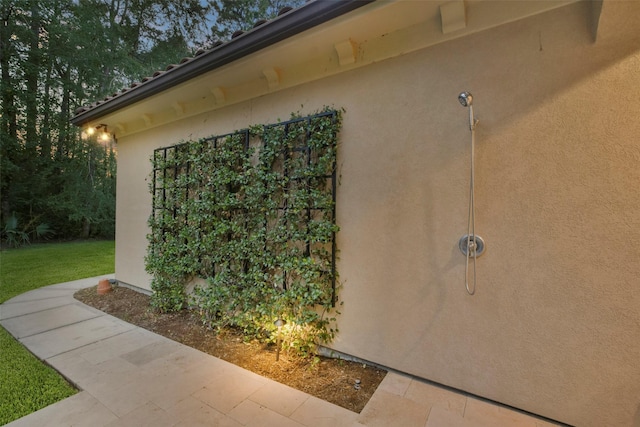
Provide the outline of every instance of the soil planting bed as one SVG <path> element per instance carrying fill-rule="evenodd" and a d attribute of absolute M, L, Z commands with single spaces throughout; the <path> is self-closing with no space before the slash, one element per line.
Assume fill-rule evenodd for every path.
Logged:
<path fill-rule="evenodd" d="M 188 310 L 175 313 L 162 314 L 153 310 L 150 305 L 149 296 L 124 287 L 114 286 L 112 291 L 104 295 L 97 295 L 97 287 L 93 286 L 76 292 L 75 298 L 84 303 L 123 320 L 244 368 L 260 375 L 274 380 L 345 408 L 358 413 L 363 409 L 386 374 L 386 371 L 371 365 L 331 358 L 321 357 L 319 362 L 282 352 L 277 363 L 275 347 L 257 341 L 245 342 L 241 334 L 233 330 L 225 330 L 218 333 L 204 326 L 196 314 Z M 355 383 L 359 380 L 360 387 L 356 390 Z"/>

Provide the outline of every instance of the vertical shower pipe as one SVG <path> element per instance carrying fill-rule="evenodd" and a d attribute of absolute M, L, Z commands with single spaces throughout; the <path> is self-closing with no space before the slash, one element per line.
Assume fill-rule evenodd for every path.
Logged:
<path fill-rule="evenodd" d="M 471 134 L 470 186 L 469 199 L 468 224 L 467 234 L 461 237 L 459 241 L 459 247 L 462 253 L 466 256 L 465 273 L 465 286 L 466 290 L 469 295 L 474 295 L 476 288 L 476 260 L 484 251 L 485 246 L 483 239 L 475 234 L 475 136 L 475 127 L 478 122 L 474 117 L 472 104 L 473 100 L 473 96 L 468 92 L 463 92 L 457 97 L 461 105 L 469 108 L 469 127 Z M 473 285 L 470 286 L 469 274 L 470 270 L 470 260 L 472 260 L 473 274 Z"/>

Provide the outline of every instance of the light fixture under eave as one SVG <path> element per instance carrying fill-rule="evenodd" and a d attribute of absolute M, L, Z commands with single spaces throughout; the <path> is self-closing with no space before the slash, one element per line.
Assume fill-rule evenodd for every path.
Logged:
<path fill-rule="evenodd" d="M 106 144 L 106 143 L 117 142 L 116 137 L 115 139 L 115 134 L 110 133 L 106 124 L 99 124 L 99 125 L 87 127 L 82 133 L 82 138 L 86 139 L 93 136 L 99 130 L 97 137 L 98 142 Z"/>
<path fill-rule="evenodd" d="M 111 134 L 109 134 L 107 129 L 105 128 L 101 133 L 99 137 L 99 140 L 102 142 L 110 142 L 112 138 Z"/>
<path fill-rule="evenodd" d="M 80 135 L 82 140 L 86 140 L 92 137 L 95 133 L 95 128 L 92 126 L 87 127 L 83 128 Z"/>

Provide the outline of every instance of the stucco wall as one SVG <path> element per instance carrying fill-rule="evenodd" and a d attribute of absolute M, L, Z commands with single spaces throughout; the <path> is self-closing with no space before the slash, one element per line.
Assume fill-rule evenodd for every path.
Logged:
<path fill-rule="evenodd" d="M 338 350 L 557 420 L 580 426 L 640 426 L 640 215 L 640 41 L 626 33 L 595 42 L 589 29 L 590 9 L 586 4 L 576 4 L 414 53 L 185 120 L 182 127 L 166 126 L 119 140 L 116 278 L 139 287 L 149 287 L 143 264 L 150 200 L 148 190 L 149 160 L 153 148 L 173 144 L 185 138 L 207 136 L 288 117 L 292 111 L 310 112 L 328 104 L 346 109 L 339 153 L 338 210 L 342 314 L 339 318 L 340 333 L 332 346 Z M 457 103 L 457 94 L 465 89 L 473 92 L 475 113 L 480 122 L 476 134 L 476 232 L 486 240 L 487 251 L 477 262 L 477 295 L 468 296 L 464 287 L 464 260 L 456 246 L 467 227 L 470 136 L 467 111 Z"/>

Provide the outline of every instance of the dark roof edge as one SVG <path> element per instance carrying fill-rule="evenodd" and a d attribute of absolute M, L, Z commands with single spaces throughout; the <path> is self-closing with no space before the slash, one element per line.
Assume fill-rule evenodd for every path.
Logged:
<path fill-rule="evenodd" d="M 370 3 L 376 0 L 316 0 L 294 10 L 248 32 L 180 66 L 174 68 L 94 107 L 88 109 L 76 115 L 70 119 L 71 123 L 77 126 L 81 126 L 98 118 L 114 112 L 207 72 L 251 54 L 358 8 Z"/>

